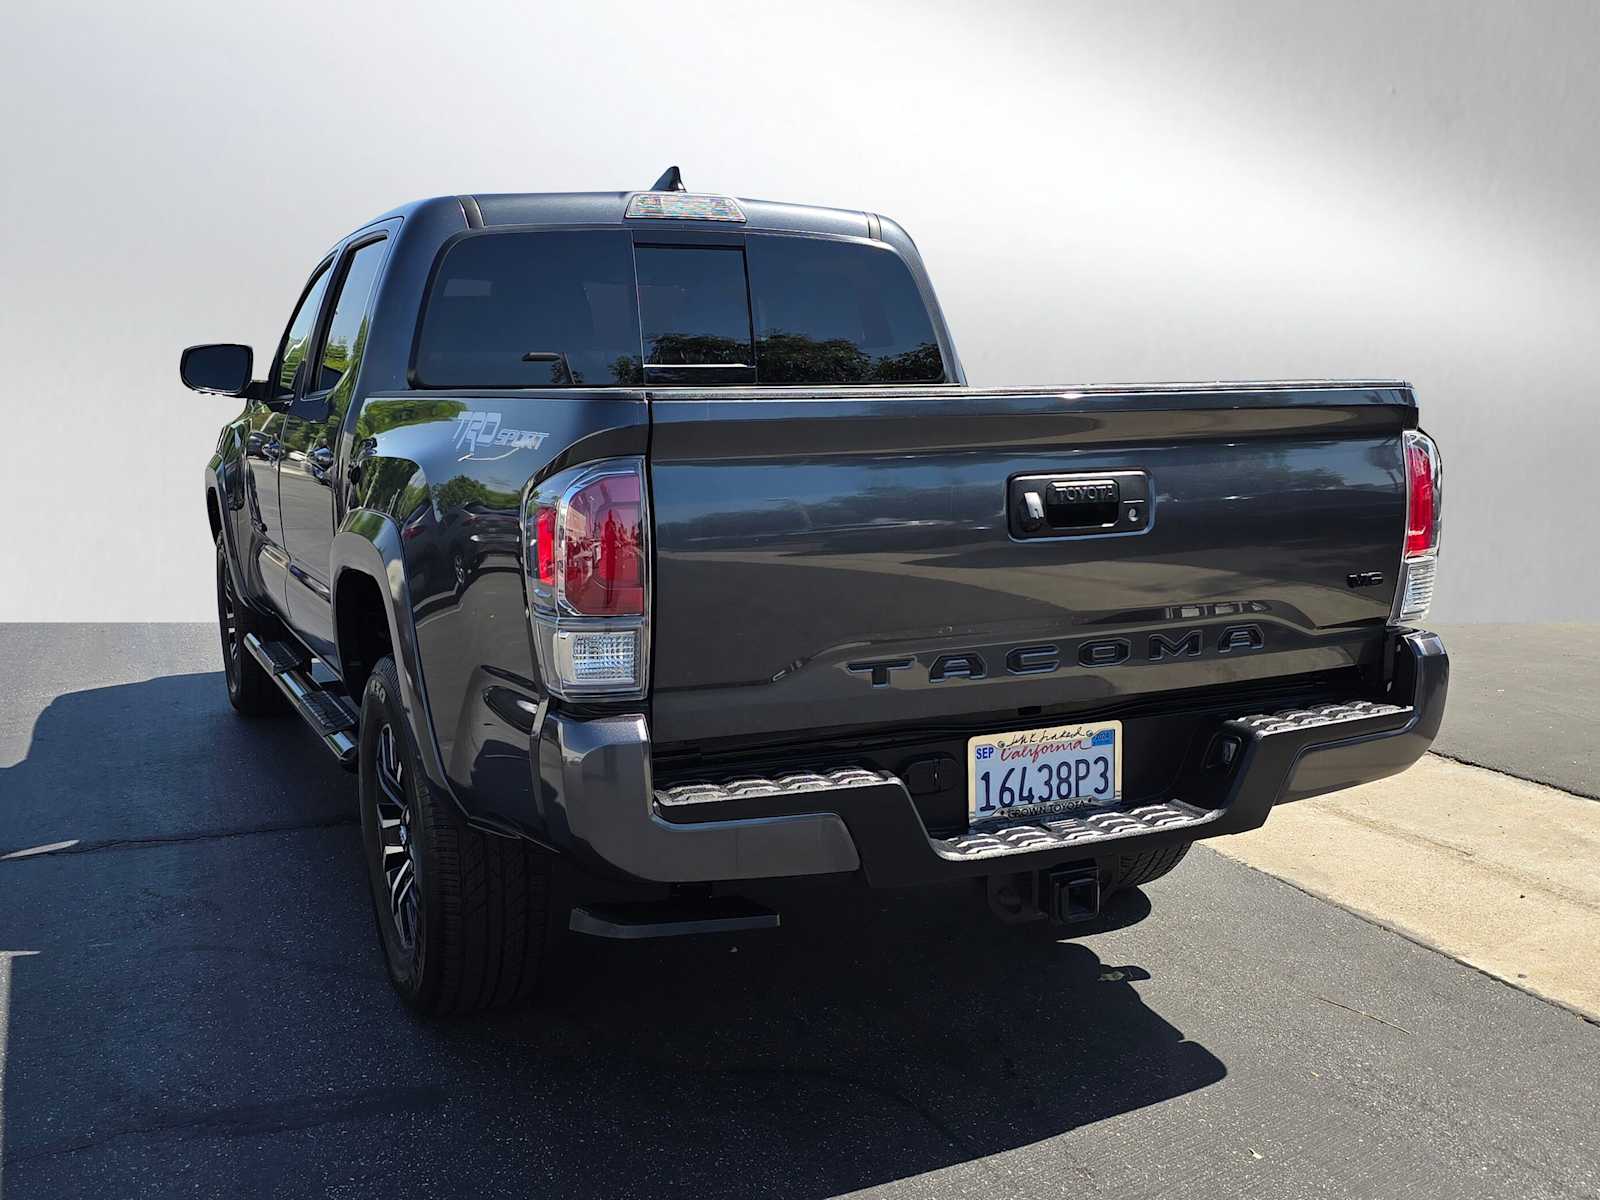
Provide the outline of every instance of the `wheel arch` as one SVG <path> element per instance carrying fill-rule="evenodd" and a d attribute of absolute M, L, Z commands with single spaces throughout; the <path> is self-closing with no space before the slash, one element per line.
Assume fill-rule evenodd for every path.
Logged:
<path fill-rule="evenodd" d="M 206 501 L 207 515 L 213 542 L 222 534 L 222 521 L 220 505 L 216 488 L 208 484 L 206 491 Z"/>
<path fill-rule="evenodd" d="M 204 483 L 208 525 L 213 543 L 220 537 L 223 545 L 223 556 L 233 580 L 234 590 L 240 601 L 254 608 L 258 607 L 250 598 L 244 583 L 242 567 L 237 554 L 236 531 L 224 515 L 223 497 L 224 493 L 220 472 L 226 468 L 221 455 L 214 455 L 204 470 Z"/>
<path fill-rule="evenodd" d="M 393 656 L 400 682 L 400 701 L 430 781 L 460 807 L 443 771 L 415 637 L 410 596 L 398 527 L 388 515 L 362 507 L 351 511 L 333 541 L 330 560 L 336 648 L 339 672 L 356 703 L 376 661 L 372 654 L 381 644 Z"/>
<path fill-rule="evenodd" d="M 334 627 L 340 675 L 351 696 L 356 699 L 362 694 L 376 664 L 384 655 L 393 655 L 393 639 L 382 587 L 372 575 L 359 568 L 351 568 L 342 573 L 333 596 Z"/>

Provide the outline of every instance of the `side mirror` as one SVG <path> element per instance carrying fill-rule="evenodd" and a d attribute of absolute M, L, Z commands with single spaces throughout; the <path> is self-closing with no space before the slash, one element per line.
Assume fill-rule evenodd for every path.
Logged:
<path fill-rule="evenodd" d="M 207 344 L 188 347 L 182 352 L 180 363 L 180 377 L 185 386 L 199 392 L 243 397 L 250 390 L 253 365 L 253 352 L 250 346 L 238 344 Z"/>

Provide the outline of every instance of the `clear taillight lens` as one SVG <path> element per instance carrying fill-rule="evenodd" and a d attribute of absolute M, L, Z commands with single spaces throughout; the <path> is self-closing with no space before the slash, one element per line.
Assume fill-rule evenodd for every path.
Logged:
<path fill-rule="evenodd" d="M 1437 446 L 1430 437 L 1420 431 L 1408 431 L 1403 435 L 1406 479 L 1406 520 L 1400 578 L 1397 586 L 1393 618 L 1396 623 L 1407 624 L 1418 622 L 1427 615 L 1433 594 L 1441 527 L 1442 467 Z"/>
<path fill-rule="evenodd" d="M 649 639 L 648 550 L 649 522 L 643 459 L 609 460 L 559 473 L 529 490 L 524 502 L 523 520 L 531 622 L 544 683 L 558 696 L 604 699 L 642 698 L 647 688 Z"/>

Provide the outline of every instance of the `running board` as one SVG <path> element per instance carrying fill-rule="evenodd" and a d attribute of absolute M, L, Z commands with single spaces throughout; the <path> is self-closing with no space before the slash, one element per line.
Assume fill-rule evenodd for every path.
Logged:
<path fill-rule="evenodd" d="M 267 672 L 301 717 L 313 730 L 343 767 L 354 767 L 357 751 L 355 736 L 358 716 L 343 697 L 318 685 L 310 675 L 313 660 L 307 658 L 294 646 L 286 642 L 263 643 L 254 633 L 245 635 L 244 645 L 263 670 Z"/>
<path fill-rule="evenodd" d="M 780 915 L 740 897 L 719 897 L 658 903 L 597 905 L 572 908 L 569 923 L 570 931 L 611 939 L 631 940 L 713 933 L 739 932 L 780 927 Z"/>

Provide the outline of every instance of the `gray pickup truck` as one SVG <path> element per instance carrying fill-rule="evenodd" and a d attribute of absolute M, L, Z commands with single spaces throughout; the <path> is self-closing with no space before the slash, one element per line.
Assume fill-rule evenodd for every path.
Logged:
<path fill-rule="evenodd" d="M 1418 628 L 1431 600 L 1440 524 L 1440 462 L 1406 383 L 1379 381 L 977 389 L 969 388 L 915 246 L 899 225 L 876 214 L 686 193 L 674 168 L 647 192 L 454 196 L 412 203 L 360 227 L 319 260 L 259 381 L 248 346 L 213 343 L 184 351 L 180 376 L 194 390 L 245 398 L 204 471 L 229 698 L 242 714 L 294 711 L 358 778 L 363 838 L 378 927 L 392 981 L 409 1004 L 429 1014 L 472 1010 L 529 996 L 562 933 L 639 937 L 771 927 L 779 915 L 750 896 L 751 881 L 825 874 L 892 888 L 971 878 L 1003 920 L 1093 921 L 1107 896 L 1166 874 L 1195 840 L 1260 826 L 1275 804 L 1392 775 L 1424 753 L 1440 724 L 1449 667 L 1439 638 Z"/>

